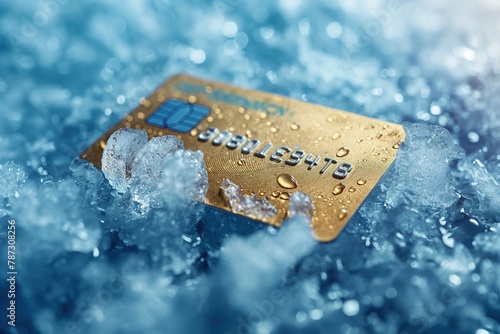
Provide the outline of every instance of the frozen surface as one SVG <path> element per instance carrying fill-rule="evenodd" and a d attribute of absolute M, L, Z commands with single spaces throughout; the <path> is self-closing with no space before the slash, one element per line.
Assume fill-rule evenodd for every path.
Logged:
<path fill-rule="evenodd" d="M 492 0 L 450 2 L 430 0 L 416 2 L 391 0 L 370 1 L 282 0 L 259 4 L 249 0 L 205 1 L 61 1 L 57 0 L 0 2 L 0 255 L 1 263 L 6 263 L 7 219 L 16 219 L 18 256 L 17 327 L 7 327 L 1 313 L 0 332 L 12 333 L 360 333 L 500 333 L 500 75 L 500 4 Z M 127 113 L 167 77 L 182 72 L 271 92 L 405 124 L 408 140 L 401 146 L 397 160 L 335 242 L 324 244 L 313 241 L 307 223 L 312 209 L 305 194 L 292 194 L 289 220 L 279 229 L 255 224 L 235 215 L 211 211 L 198 203 L 206 194 L 206 172 L 201 153 L 184 150 L 181 143 L 170 137 L 148 141 L 144 133 L 131 131 L 107 147 L 111 165 L 102 172 L 75 157 Z M 5 310 L 6 280 L 0 280 L 0 309 Z M 228 183 L 229 198 L 245 202 Z"/>

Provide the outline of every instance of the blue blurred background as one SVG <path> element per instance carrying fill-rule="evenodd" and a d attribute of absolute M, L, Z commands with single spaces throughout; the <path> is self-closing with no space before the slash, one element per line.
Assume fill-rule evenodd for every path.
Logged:
<path fill-rule="evenodd" d="M 376 0 L 372 1 L 325 1 L 285 0 L 266 2 L 239 0 L 213 1 L 189 0 L 113 1 L 25 0 L 12 2 L 0 1 L 0 202 L 2 258 L 6 256 L 6 221 L 15 217 L 19 231 L 18 321 L 15 329 L 1 321 L 5 333 L 478 333 L 500 333 L 500 233 L 497 226 L 500 212 L 500 39 L 500 4 L 492 0 L 469 2 Z M 350 111 L 393 122 L 423 123 L 429 127 L 407 127 L 410 140 L 399 159 L 407 159 L 394 168 L 394 177 L 386 177 L 337 241 L 317 246 L 280 269 L 264 269 L 247 256 L 262 257 L 280 248 L 259 248 L 257 240 L 278 233 L 262 227 L 237 226 L 237 218 L 208 212 L 196 206 L 189 215 L 184 212 L 195 204 L 182 202 L 181 208 L 167 207 L 145 218 L 129 218 L 122 199 L 116 199 L 102 174 L 74 158 L 166 79 L 176 73 L 186 73 Z M 167 237 L 138 242 L 134 236 L 139 229 L 169 216 L 184 216 L 186 230 L 163 231 Z M 242 307 L 232 298 L 253 291 L 269 296 L 276 287 L 286 302 L 269 304 L 259 300 Z M 221 277 L 246 275 L 245 269 L 256 273 L 256 281 L 272 282 L 261 288 L 218 283 Z M 238 267 L 237 261 L 222 259 L 226 246 L 256 268 Z M 433 179 L 419 180 L 418 169 L 430 171 Z M 461 145 L 466 156 L 457 163 L 458 150 L 453 144 Z M 432 185 L 443 185 L 447 192 L 437 194 Z M 7 286 L 3 279 L 0 300 L 5 300 Z"/>

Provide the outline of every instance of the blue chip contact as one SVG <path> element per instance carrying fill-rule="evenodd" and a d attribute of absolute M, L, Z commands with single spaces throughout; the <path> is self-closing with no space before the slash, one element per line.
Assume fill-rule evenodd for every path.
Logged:
<path fill-rule="evenodd" d="M 147 119 L 147 123 L 152 125 L 169 129 L 177 132 L 186 133 L 191 130 L 209 114 L 209 109 L 204 106 L 187 102 L 182 100 L 172 99 L 168 100 L 161 106 Z"/>

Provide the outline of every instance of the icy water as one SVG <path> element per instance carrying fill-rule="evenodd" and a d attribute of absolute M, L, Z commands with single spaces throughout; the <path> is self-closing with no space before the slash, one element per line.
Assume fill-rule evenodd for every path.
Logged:
<path fill-rule="evenodd" d="M 492 0 L 450 2 L 442 1 L 322 1 L 286 0 L 263 2 L 237 0 L 217 1 L 72 1 L 68 0 L 12 1 L 0 1 L 0 307 L 1 333 L 345 333 L 500 333 L 500 39 L 500 4 Z M 396 162 L 335 242 L 320 244 L 311 238 L 307 224 L 310 199 L 301 194 L 292 195 L 293 214 L 281 230 L 253 224 L 229 214 L 212 211 L 195 202 L 206 194 L 206 172 L 201 154 L 183 149 L 182 143 L 167 139 L 145 142 L 138 133 L 134 135 L 143 157 L 132 168 L 150 173 L 147 178 L 121 179 L 116 164 L 105 174 L 75 157 L 163 81 L 176 73 L 187 73 L 405 124 L 407 139 L 401 146 Z M 16 222 L 15 297 L 8 297 L 8 228 Z M 10 300 L 16 300 L 15 327 L 7 324 Z M 116 142 L 117 151 L 130 144 L 126 136 Z M 161 161 L 161 169 L 151 169 L 151 161 Z M 157 154 L 166 148 L 171 153 L 166 157 Z"/>

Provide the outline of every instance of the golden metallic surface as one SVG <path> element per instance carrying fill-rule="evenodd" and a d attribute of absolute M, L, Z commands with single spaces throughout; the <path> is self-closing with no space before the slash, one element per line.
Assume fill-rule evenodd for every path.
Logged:
<path fill-rule="evenodd" d="M 336 237 L 394 160 L 398 149 L 405 136 L 402 126 L 342 111 L 262 92 L 253 91 L 183 75 L 173 77 L 146 99 L 141 99 L 139 106 L 82 153 L 81 157 L 93 163 L 97 168 L 101 168 L 101 159 L 105 142 L 113 132 L 122 127 L 129 127 L 146 130 L 149 136 L 174 135 L 183 140 L 186 148 L 203 151 L 209 179 L 209 187 L 205 203 L 231 212 L 219 190 L 222 180 L 226 178 L 240 186 L 243 194 L 248 195 L 255 194 L 258 198 L 267 200 L 278 209 L 278 215 L 265 222 L 278 227 L 286 217 L 290 195 L 297 190 L 312 195 L 315 211 L 311 225 L 316 238 L 321 241 L 331 241 Z M 211 111 L 197 126 L 186 133 L 180 133 L 168 129 L 147 124 L 148 118 L 168 99 L 175 99 L 206 106 Z M 219 147 L 212 143 L 213 137 L 204 142 L 197 138 L 210 127 L 216 127 L 220 132 L 229 131 L 234 135 L 246 136 L 246 140 L 236 150 L 226 147 L 229 137 Z M 241 149 L 250 139 L 258 139 L 261 143 L 249 154 L 242 153 Z M 351 164 L 352 168 L 345 178 L 336 178 L 333 174 L 338 168 L 349 169 L 341 163 Z M 306 153 L 296 165 L 286 164 L 286 160 L 297 162 L 291 155 L 298 150 Z M 267 157 L 260 157 L 253 154 L 263 150 L 270 142 L 272 146 L 264 153 Z M 304 162 L 310 153 L 309 162 L 321 156 L 316 165 Z M 274 152 L 276 161 L 270 159 Z M 345 175 L 345 171 L 340 170 L 340 176 Z"/>

